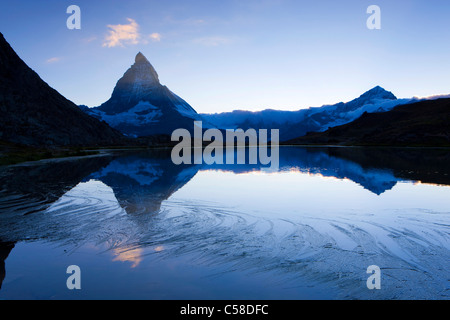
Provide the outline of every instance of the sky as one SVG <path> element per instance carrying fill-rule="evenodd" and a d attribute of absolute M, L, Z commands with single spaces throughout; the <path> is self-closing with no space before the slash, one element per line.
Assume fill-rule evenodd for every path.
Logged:
<path fill-rule="evenodd" d="M 161 82 L 186 101 L 200 113 L 226 112 L 238 109 L 257 111 L 265 109 L 294 110 L 349 101 L 378 85 L 392 92 L 399 98 L 419 97 L 450 93 L 450 2 L 446 0 L 425 1 L 421 0 L 320 0 L 312 1 L 290 0 L 169 0 L 162 1 L 142 0 L 18 0 L 12 1 L 0 0 L 0 31 L 22 59 L 50 85 L 73 102 L 94 107 L 108 100 L 117 81 L 133 63 L 137 53 L 142 52 L 157 70 Z M 381 11 L 381 30 L 370 30 L 365 23 L 371 15 L 366 12 L 369 5 L 377 5 Z M 78 5 L 81 11 L 81 29 L 69 30 L 65 21 L 72 15 L 66 12 L 69 5 Z"/>

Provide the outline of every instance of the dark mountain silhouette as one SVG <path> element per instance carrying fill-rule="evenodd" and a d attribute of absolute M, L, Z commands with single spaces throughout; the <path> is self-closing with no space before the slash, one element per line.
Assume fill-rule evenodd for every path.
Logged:
<path fill-rule="evenodd" d="M 450 146 L 450 99 L 438 99 L 436 100 L 426 100 L 410 104 L 398 106 L 390 111 L 382 113 L 365 113 L 358 119 L 348 124 L 331 128 L 323 133 L 310 133 L 305 136 L 294 139 L 286 142 L 286 144 L 314 144 L 318 145 L 322 144 L 331 145 L 392 146 Z"/>
<path fill-rule="evenodd" d="M 85 114 L 73 103 L 65 98 L 41 79 L 36 73 L 27 66 L 15 52 L 0 33 L 0 141 L 32 146 L 88 146 L 111 145 L 122 142 L 123 136 L 117 131 L 96 119 Z"/>
<path fill-rule="evenodd" d="M 0 241 L 0 289 L 1 289 L 3 281 L 5 278 L 6 274 L 5 261 L 9 255 L 12 249 L 14 248 L 15 244 L 14 242 L 5 242 L 5 243 Z"/>

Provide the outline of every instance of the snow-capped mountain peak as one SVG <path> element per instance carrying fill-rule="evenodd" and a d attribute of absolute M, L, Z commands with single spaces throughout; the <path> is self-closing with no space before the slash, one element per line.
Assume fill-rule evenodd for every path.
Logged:
<path fill-rule="evenodd" d="M 397 100 L 397 98 L 392 92 L 388 91 L 378 85 L 370 90 L 361 95 L 361 96 L 353 101 L 356 104 L 360 106 L 376 103 L 382 100 L 384 101 L 393 100 Z"/>
<path fill-rule="evenodd" d="M 244 129 L 253 128 L 259 128 L 280 129 L 280 141 L 286 141 L 293 138 L 302 136 L 309 132 L 318 132 L 327 130 L 328 128 L 348 123 L 358 118 L 365 112 L 386 112 L 401 104 L 405 104 L 411 101 L 411 99 L 398 99 L 395 95 L 379 86 L 376 86 L 361 95 L 357 98 L 345 103 L 341 102 L 333 105 L 328 105 L 295 111 L 288 111 L 266 110 L 258 112 L 253 112 L 237 111 L 229 113 L 215 114 L 202 114 L 203 119 L 211 123 L 219 128 L 240 128 Z"/>
<path fill-rule="evenodd" d="M 140 51 L 135 58 L 135 62 L 118 81 L 109 100 L 98 107 L 87 110 L 86 108 L 82 109 L 87 113 L 100 119 L 105 121 L 113 127 L 130 136 L 146 136 L 158 134 L 171 134 L 174 129 L 181 128 L 193 128 L 193 122 L 201 119 L 196 111 L 186 102 L 160 83 L 158 75 L 155 69 L 145 56 Z"/>
<path fill-rule="evenodd" d="M 388 91 L 383 88 L 379 86 L 377 86 L 361 95 L 360 98 L 371 99 L 383 99 L 396 100 L 397 98 L 392 92 Z"/>

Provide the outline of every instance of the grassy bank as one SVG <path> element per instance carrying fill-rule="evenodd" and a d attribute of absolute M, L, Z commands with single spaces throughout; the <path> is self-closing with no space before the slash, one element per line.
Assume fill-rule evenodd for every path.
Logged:
<path fill-rule="evenodd" d="M 73 157 L 85 156 L 98 154 L 100 151 L 85 150 L 78 148 L 54 149 L 45 149 L 25 147 L 3 146 L 0 151 L 0 165 L 10 165 L 20 163 L 22 162 L 35 161 L 46 159 L 58 158 Z"/>

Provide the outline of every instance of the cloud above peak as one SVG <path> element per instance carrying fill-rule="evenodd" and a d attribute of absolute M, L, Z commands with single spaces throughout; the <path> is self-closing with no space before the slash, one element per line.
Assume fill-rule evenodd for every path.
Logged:
<path fill-rule="evenodd" d="M 53 57 L 48 59 L 47 58 L 46 63 L 49 64 L 55 63 L 61 61 L 61 58 L 59 57 Z"/>
<path fill-rule="evenodd" d="M 106 37 L 103 43 L 103 47 L 109 47 L 107 48 L 118 47 L 124 47 L 127 45 L 136 45 L 142 43 L 147 44 L 149 40 L 159 42 L 161 39 L 161 35 L 158 33 L 152 33 L 147 36 L 143 36 L 139 31 L 140 27 L 138 23 L 133 19 L 127 17 L 128 24 L 106 25 L 109 29 L 109 33 Z"/>
<path fill-rule="evenodd" d="M 161 42 L 161 34 L 157 33 L 153 33 L 149 35 L 150 40 L 159 42 L 160 40 Z"/>

